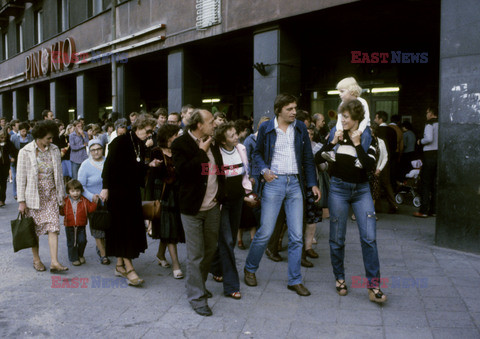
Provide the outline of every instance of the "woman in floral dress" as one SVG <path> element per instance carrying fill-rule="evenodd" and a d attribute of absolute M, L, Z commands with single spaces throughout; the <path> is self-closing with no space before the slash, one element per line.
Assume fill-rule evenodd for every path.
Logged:
<path fill-rule="evenodd" d="M 32 132 L 34 140 L 21 149 L 18 156 L 17 173 L 17 189 L 19 208 L 19 212 L 33 218 L 37 236 L 48 234 L 51 260 L 50 272 L 56 273 L 65 271 L 69 269 L 58 262 L 58 235 L 60 230 L 59 211 L 59 206 L 63 205 L 63 199 L 65 194 L 63 180 L 60 151 L 52 142 L 54 135 L 58 135 L 58 127 L 54 121 L 45 120 L 36 124 Z M 45 267 L 40 258 L 38 247 L 33 247 L 33 266 L 38 271 L 46 271 Z"/>

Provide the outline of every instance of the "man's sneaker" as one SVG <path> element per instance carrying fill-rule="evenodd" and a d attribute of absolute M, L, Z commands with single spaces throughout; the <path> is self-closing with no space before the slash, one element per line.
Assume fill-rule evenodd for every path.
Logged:
<path fill-rule="evenodd" d="M 334 162 L 336 161 L 335 157 L 335 153 L 334 151 L 331 151 L 327 152 L 322 152 L 321 157 L 330 162 Z"/>

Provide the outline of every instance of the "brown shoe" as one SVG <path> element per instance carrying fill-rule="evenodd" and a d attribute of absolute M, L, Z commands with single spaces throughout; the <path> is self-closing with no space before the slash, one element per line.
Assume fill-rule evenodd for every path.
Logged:
<path fill-rule="evenodd" d="M 306 257 L 303 257 L 301 260 L 301 266 L 309 268 L 314 266 L 312 262 L 308 261 Z"/>
<path fill-rule="evenodd" d="M 287 285 L 287 288 L 290 290 L 295 291 L 298 295 L 303 296 L 307 296 L 311 295 L 311 294 L 307 288 L 302 284 L 298 284 L 294 285 Z"/>
<path fill-rule="evenodd" d="M 44 265 L 41 261 L 37 262 L 34 261 L 33 264 L 33 266 L 36 271 L 41 271 L 39 272 L 46 271 L 46 267 Z"/>
<path fill-rule="evenodd" d="M 283 258 L 277 253 L 273 253 L 267 248 L 265 253 L 269 259 L 275 262 L 279 262 L 283 260 Z"/>
<path fill-rule="evenodd" d="M 256 273 L 252 273 L 248 271 L 244 268 L 244 278 L 246 285 L 251 286 L 257 286 L 257 282 L 255 274 Z"/>
<path fill-rule="evenodd" d="M 306 255 L 307 256 L 311 258 L 318 258 L 319 256 L 313 249 L 309 249 L 305 251 Z"/>

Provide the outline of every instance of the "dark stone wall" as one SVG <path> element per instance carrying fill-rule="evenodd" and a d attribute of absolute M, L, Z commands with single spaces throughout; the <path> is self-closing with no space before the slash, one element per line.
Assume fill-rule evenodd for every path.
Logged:
<path fill-rule="evenodd" d="M 441 11 L 440 83 L 439 140 L 438 179 L 438 208 L 435 240 L 437 245 L 473 252 L 480 253 L 480 176 L 478 172 L 480 165 L 480 147 L 478 135 L 480 128 L 480 66 L 480 19 L 477 15 L 480 11 L 480 1 L 467 1 L 443 0 Z"/>

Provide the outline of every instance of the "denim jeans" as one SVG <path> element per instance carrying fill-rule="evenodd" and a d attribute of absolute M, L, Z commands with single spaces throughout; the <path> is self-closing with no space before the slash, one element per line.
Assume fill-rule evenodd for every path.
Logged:
<path fill-rule="evenodd" d="M 16 176 L 16 166 L 11 165 L 10 170 L 11 168 L 12 176 L 12 181 L 13 187 L 12 185 L 13 191 L 13 195 L 15 199 L 17 197 L 17 193 Z"/>
<path fill-rule="evenodd" d="M 370 127 L 367 126 L 367 127 L 361 136 L 361 144 L 366 153 L 367 152 L 370 146 L 372 141 L 372 137 Z M 329 135 L 328 138 L 328 143 L 329 143 L 333 140 L 336 130 L 337 130 L 335 125 L 331 130 Z"/>
<path fill-rule="evenodd" d="M 275 227 L 276 221 L 283 202 L 284 204 L 288 229 L 288 236 L 289 240 L 288 251 L 288 285 L 294 285 L 302 283 L 301 268 L 301 260 L 303 241 L 303 197 L 299 181 L 296 175 L 280 175 L 270 183 L 265 183 L 262 194 L 261 226 L 255 235 L 246 260 L 245 269 L 253 273 L 257 271 L 260 262 Z"/>
<path fill-rule="evenodd" d="M 77 180 L 78 178 L 78 172 L 81 165 L 82 164 L 76 164 L 78 163 L 71 162 L 72 178 L 73 179 Z"/>
<path fill-rule="evenodd" d="M 223 276 L 223 286 L 225 295 L 229 295 L 240 290 L 240 285 L 238 272 L 236 266 L 236 261 L 234 252 L 234 248 L 236 243 L 238 230 L 240 224 L 243 201 L 243 197 L 231 200 L 228 200 L 222 205 L 220 226 L 218 242 L 218 247 L 212 262 L 212 267 L 211 271 L 214 276 Z"/>
<path fill-rule="evenodd" d="M 345 280 L 344 264 L 345 238 L 347 223 L 349 216 L 349 206 L 351 205 L 355 214 L 360 235 L 360 239 L 366 276 L 371 286 L 377 287 L 379 282 L 380 274 L 378 254 L 376 242 L 376 223 L 375 212 L 368 182 L 358 184 L 346 182 L 336 177 L 332 177 L 330 183 L 329 207 L 330 215 L 330 234 L 329 238 L 331 261 L 334 275 L 337 280 Z"/>
<path fill-rule="evenodd" d="M 84 256 L 84 253 L 87 242 L 86 233 L 86 226 L 66 226 L 65 228 L 67 241 L 68 253 L 69 260 L 72 262 L 80 260 L 78 259 Z M 75 228 L 76 230 L 76 237 L 75 234 Z"/>

